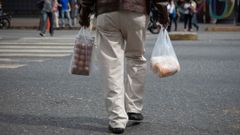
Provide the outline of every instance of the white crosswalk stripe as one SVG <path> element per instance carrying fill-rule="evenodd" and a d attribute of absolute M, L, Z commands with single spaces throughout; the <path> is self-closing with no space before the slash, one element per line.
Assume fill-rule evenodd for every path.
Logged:
<path fill-rule="evenodd" d="M 34 46 L 39 45 L 46 46 L 47 44 L 47 46 L 51 45 L 55 45 L 56 47 L 56 45 L 61 46 L 71 45 L 74 43 L 62 43 L 48 42 L 35 43 L 31 43 L 30 41 L 30 43 L 12 42 L 11 43 L 5 42 L 1 42 L 0 44 L 3 45 L 30 45 Z"/>
<path fill-rule="evenodd" d="M 19 53 L 17 52 L 22 53 L 33 53 L 31 52 L 38 53 L 59 53 L 57 52 L 61 53 L 65 53 L 63 52 L 68 53 L 72 51 L 73 50 L 49 50 L 43 49 L 45 50 L 41 49 L 27 49 L 21 50 L 23 49 L 19 50 L 21 49 L 0 49 L 0 55 L 3 53 Z"/>
<path fill-rule="evenodd" d="M 43 62 L 47 60 L 71 55 L 73 47 L 73 43 L 56 43 L 52 42 L 48 43 L 49 42 L 42 43 L 36 42 L 38 43 L 20 43 L 14 42 L 10 43 L 4 42 L 0 42 L 0 69 L 11 69 L 23 67 L 35 62 Z"/>
<path fill-rule="evenodd" d="M 39 46 L 41 47 L 37 46 L 30 46 L 28 45 L 29 46 L 24 45 L 26 46 L 21 45 L 23 46 L 15 45 L 0 45 L 0 49 L 71 49 L 74 47 L 70 46 Z"/>
<path fill-rule="evenodd" d="M 26 65 L 22 64 L 0 64 L 0 69 L 4 69 L 9 68 L 9 69 L 22 67 Z"/>

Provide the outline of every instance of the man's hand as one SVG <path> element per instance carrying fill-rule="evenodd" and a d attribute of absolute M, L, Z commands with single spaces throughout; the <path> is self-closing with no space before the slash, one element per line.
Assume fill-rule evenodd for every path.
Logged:
<path fill-rule="evenodd" d="M 163 5 L 157 3 L 156 5 L 158 9 L 162 16 L 161 17 L 159 20 L 160 25 L 161 23 L 166 29 L 168 26 L 170 21 L 169 16 L 167 9 L 167 6 Z"/>
<path fill-rule="evenodd" d="M 167 7 L 167 6 L 169 2 L 168 0 L 154 0 L 156 5 L 156 6 L 161 14 L 161 17 L 159 19 L 159 23 L 162 25 L 166 28 L 168 27 L 170 21 L 168 12 Z"/>
<path fill-rule="evenodd" d="M 90 18 L 89 13 L 90 15 L 90 9 L 86 8 L 81 8 L 81 10 L 79 16 L 79 24 L 83 27 L 89 27 L 90 23 Z"/>
<path fill-rule="evenodd" d="M 79 22 L 79 24 L 83 27 L 89 27 L 90 23 L 90 21 L 89 17 L 85 17 L 80 15 Z"/>

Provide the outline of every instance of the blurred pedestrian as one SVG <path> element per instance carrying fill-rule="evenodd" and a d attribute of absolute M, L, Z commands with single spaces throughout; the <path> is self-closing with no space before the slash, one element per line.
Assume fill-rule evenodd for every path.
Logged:
<path fill-rule="evenodd" d="M 66 20 L 67 18 L 69 27 L 72 27 L 72 23 L 70 15 L 70 9 L 71 11 L 70 6 L 69 0 L 62 0 L 60 1 L 61 7 L 61 27 L 64 28 L 66 24 Z"/>
<path fill-rule="evenodd" d="M 69 0 L 70 5 L 71 9 L 70 14 L 72 21 L 72 26 L 75 26 L 77 21 L 78 8 L 78 4 L 77 0 Z"/>
<path fill-rule="evenodd" d="M 184 31 L 191 31 L 192 29 L 192 15 L 193 15 L 191 7 L 191 0 L 185 0 L 184 7 Z"/>
<path fill-rule="evenodd" d="M 61 0 L 57 0 L 58 4 L 58 18 L 60 18 L 61 20 L 62 16 L 61 18 L 61 13 L 62 9 Z M 61 23 L 60 21 L 59 23 Z"/>
<path fill-rule="evenodd" d="M 57 0 L 53 0 L 53 11 L 55 26 L 57 28 L 59 28 L 59 15 L 58 8 L 60 5 Z"/>
<path fill-rule="evenodd" d="M 197 4 L 195 0 L 191 0 L 191 4 L 192 16 L 192 24 L 196 29 L 197 32 L 199 29 L 199 27 L 197 19 L 197 12 L 198 14 L 197 9 Z"/>
<path fill-rule="evenodd" d="M 168 11 L 169 15 L 170 21 L 168 28 L 167 29 L 169 33 L 171 30 L 172 22 L 174 22 L 175 28 L 174 30 L 177 31 L 177 13 L 175 4 L 174 0 L 169 0 L 169 4 L 167 6 Z"/>
<path fill-rule="evenodd" d="M 148 19 L 147 14 L 149 14 L 149 0 L 118 0 L 118 2 L 115 0 L 81 0 L 80 25 L 84 27 L 89 27 L 90 19 L 90 12 L 97 12 L 96 13 L 97 19 L 96 30 L 97 28 L 96 42 L 99 47 L 99 58 L 101 65 L 103 75 L 104 89 L 106 93 L 106 105 L 109 121 L 109 128 L 110 132 L 119 134 L 124 132 L 128 120 L 135 120 L 139 121 L 143 120 L 142 110 L 143 108 L 143 104 L 144 84 L 146 76 L 147 62 L 144 56 L 144 45 L 146 30 Z M 166 26 L 168 22 L 168 16 L 166 2 L 162 3 L 162 0 L 153 0 L 155 3 L 158 2 L 157 7 L 162 14 L 159 24 Z M 124 66 L 124 60 L 126 60 L 126 72 Z M 124 78 L 124 73 L 126 73 L 128 77 Z M 95 8 L 91 7 L 95 5 Z M 95 9 L 95 11 L 91 10 Z"/>
<path fill-rule="evenodd" d="M 44 0 L 43 7 L 41 11 L 41 29 L 40 36 L 43 36 L 44 38 L 46 31 L 46 27 L 48 19 L 49 17 L 50 23 L 50 31 L 49 31 L 51 36 L 55 35 L 54 34 L 54 21 L 53 10 L 53 6 L 54 0 Z"/>
<path fill-rule="evenodd" d="M 1 0 L 0 2 L 0 15 L 3 15 L 3 12 Z"/>

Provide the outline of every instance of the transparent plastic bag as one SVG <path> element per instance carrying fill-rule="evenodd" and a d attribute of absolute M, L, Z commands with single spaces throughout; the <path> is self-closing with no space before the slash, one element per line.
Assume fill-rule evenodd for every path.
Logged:
<path fill-rule="evenodd" d="M 94 45 L 94 37 L 92 36 L 91 35 L 88 29 L 82 28 L 81 28 L 77 35 L 76 35 L 74 48 L 73 50 L 73 54 L 70 67 L 70 73 L 72 74 L 79 75 L 83 75 L 87 76 L 90 74 L 91 66 L 91 62 Z"/>
<path fill-rule="evenodd" d="M 162 27 L 159 34 L 156 42 L 153 49 L 151 57 L 151 65 L 153 73 L 158 74 L 160 78 L 170 76 L 180 71 L 180 65 L 179 63 L 173 47 L 167 31 Z"/>

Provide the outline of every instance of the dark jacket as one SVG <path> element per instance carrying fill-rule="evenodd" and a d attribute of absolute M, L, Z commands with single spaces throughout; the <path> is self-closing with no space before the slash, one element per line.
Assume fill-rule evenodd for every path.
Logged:
<path fill-rule="evenodd" d="M 82 25 L 87 26 L 89 25 L 89 15 L 91 12 L 95 12 L 96 15 L 103 14 L 101 13 L 111 12 L 115 11 L 124 10 L 141 13 L 145 14 L 149 14 L 150 0 L 81 0 L 80 5 L 81 9 L 80 14 L 80 19 L 79 23 Z M 152 0 L 156 3 L 159 2 L 164 2 L 168 0 Z M 162 8 L 163 7 L 159 7 L 161 11 Z"/>

